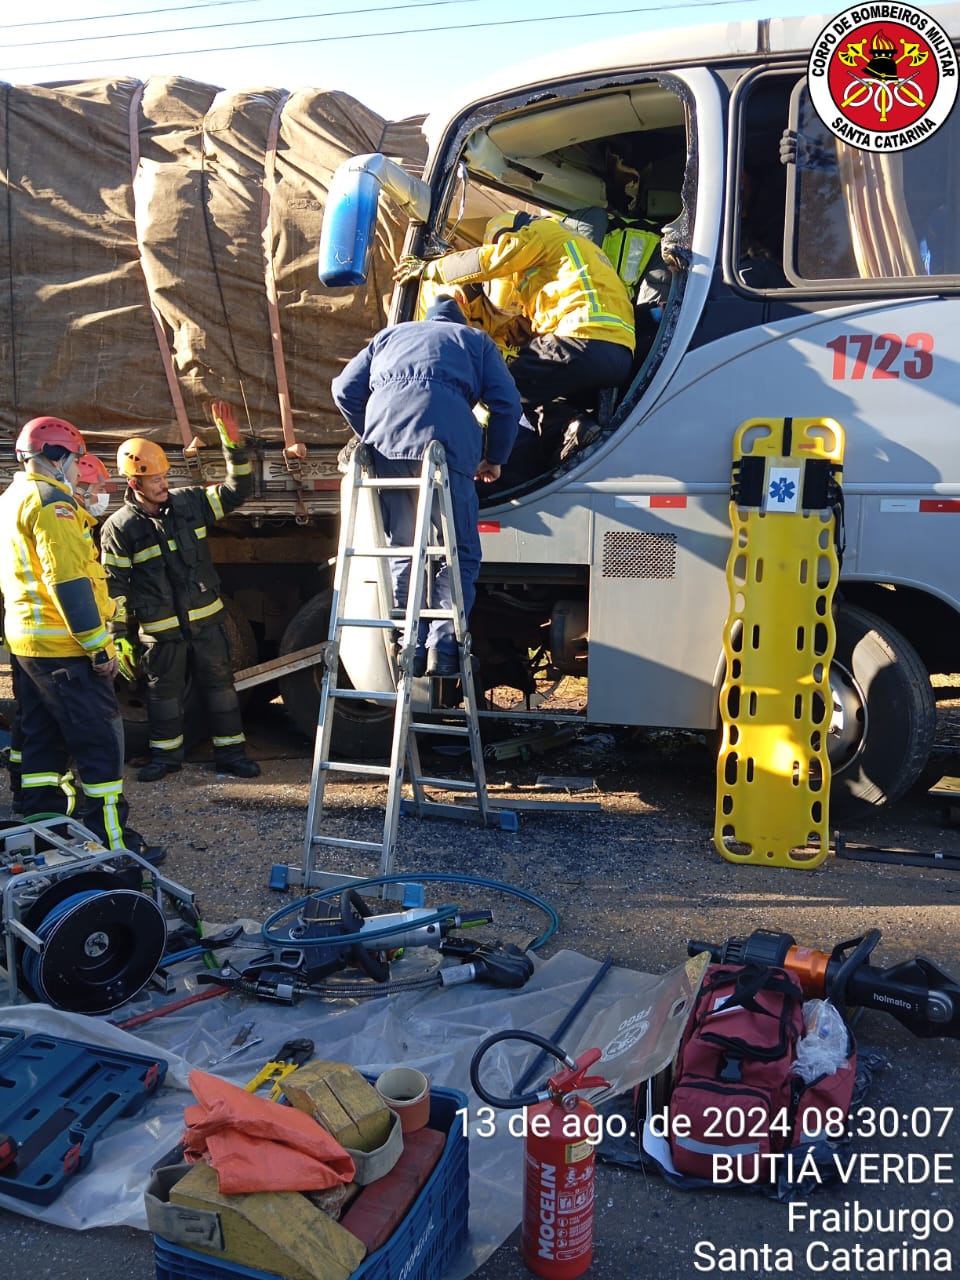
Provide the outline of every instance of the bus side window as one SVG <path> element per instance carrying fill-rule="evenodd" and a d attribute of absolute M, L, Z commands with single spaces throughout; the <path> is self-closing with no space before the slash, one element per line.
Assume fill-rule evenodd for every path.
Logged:
<path fill-rule="evenodd" d="M 871 153 L 835 138 L 814 112 L 804 81 L 800 81 L 793 95 L 789 129 L 782 144 L 789 159 L 785 265 L 792 283 L 877 281 L 957 275 L 960 271 L 960 235 L 949 213 L 960 190 L 960 124 L 954 115 L 932 136 L 904 152 Z"/>
<path fill-rule="evenodd" d="M 783 233 L 786 197 L 785 175 L 780 160 L 780 138 L 788 117 L 789 97 L 794 81 L 793 77 L 767 75 L 758 77 L 746 97 L 742 114 L 742 136 L 738 199 L 738 243 L 735 255 L 737 274 L 744 285 L 762 290 L 788 287 L 789 283 L 783 268 Z"/>

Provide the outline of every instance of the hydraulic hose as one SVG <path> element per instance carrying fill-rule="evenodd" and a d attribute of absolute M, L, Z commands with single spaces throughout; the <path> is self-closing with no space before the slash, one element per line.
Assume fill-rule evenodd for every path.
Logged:
<path fill-rule="evenodd" d="M 502 1098 L 491 1094 L 480 1084 L 479 1073 L 481 1061 L 488 1051 L 498 1043 L 509 1040 L 518 1040 L 533 1044 L 568 1067 L 575 1067 L 576 1063 L 558 1046 L 536 1033 L 523 1030 L 505 1030 L 492 1035 L 482 1042 L 472 1056 L 470 1067 L 470 1079 L 472 1087 L 482 1101 L 493 1107 L 503 1109 L 514 1109 L 533 1105 L 543 1100 L 544 1094 L 537 1092 L 529 1092 L 516 1097 Z"/>
<path fill-rule="evenodd" d="M 382 983 L 367 982 L 362 984 L 321 982 L 310 985 L 308 994 L 337 998 L 348 998 L 365 999 L 439 986 L 440 980 L 437 972 L 417 978 L 391 979 Z"/>

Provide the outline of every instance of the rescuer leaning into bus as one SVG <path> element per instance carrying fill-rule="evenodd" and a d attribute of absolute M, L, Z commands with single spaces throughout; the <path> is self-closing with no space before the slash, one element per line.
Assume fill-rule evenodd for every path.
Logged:
<path fill-rule="evenodd" d="M 593 242 L 553 219 L 513 211 L 494 216 L 487 224 L 482 246 L 427 261 L 409 256 L 400 260 L 395 276 L 398 284 L 420 277 L 439 284 L 463 288 L 493 280 L 510 278 L 533 335 L 508 365 L 519 392 L 525 414 L 538 428 L 546 461 L 558 451 L 563 432 L 584 394 L 622 385 L 630 374 L 635 346 L 634 309 L 626 287 L 602 251 Z M 556 405 L 557 400 L 573 401 L 574 407 Z"/>
<path fill-rule="evenodd" d="M 85 447 L 80 431 L 63 419 L 42 416 L 25 424 L 14 447 L 24 467 L 0 498 L 0 588 L 4 597 L 6 642 L 11 655 L 22 731 L 22 809 L 27 815 L 43 812 L 74 814 L 110 849 L 141 849 L 139 836 L 132 844 L 125 828 L 128 807 L 123 795 L 123 725 L 113 686 L 118 660 L 106 623 L 115 611 L 97 564 L 90 520 L 72 493 Z M 80 776 L 83 800 L 77 798 L 68 762 L 72 759 Z"/>

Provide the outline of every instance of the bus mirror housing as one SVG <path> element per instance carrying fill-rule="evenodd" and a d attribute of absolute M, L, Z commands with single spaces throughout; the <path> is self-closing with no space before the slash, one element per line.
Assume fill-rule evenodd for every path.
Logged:
<path fill-rule="evenodd" d="M 378 152 L 352 158 L 342 163 L 335 172 L 329 190 L 321 229 L 318 270 L 321 281 L 327 286 L 334 287 L 362 284 L 366 281 L 375 232 L 379 196 L 381 189 L 414 221 L 425 222 L 429 214 L 430 193 L 429 186 Z"/>

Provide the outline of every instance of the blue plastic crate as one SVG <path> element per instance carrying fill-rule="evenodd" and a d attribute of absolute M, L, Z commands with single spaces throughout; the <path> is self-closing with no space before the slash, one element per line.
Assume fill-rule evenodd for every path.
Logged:
<path fill-rule="evenodd" d="M 469 1198 L 468 1141 L 456 1112 L 468 1106 L 468 1098 L 459 1091 L 432 1087 L 429 1126 L 448 1133 L 442 1156 L 411 1208 L 385 1245 L 367 1257 L 350 1280 L 439 1280 L 467 1242 Z M 176 1245 L 155 1235 L 156 1280 L 274 1280 L 274 1275 Z"/>

